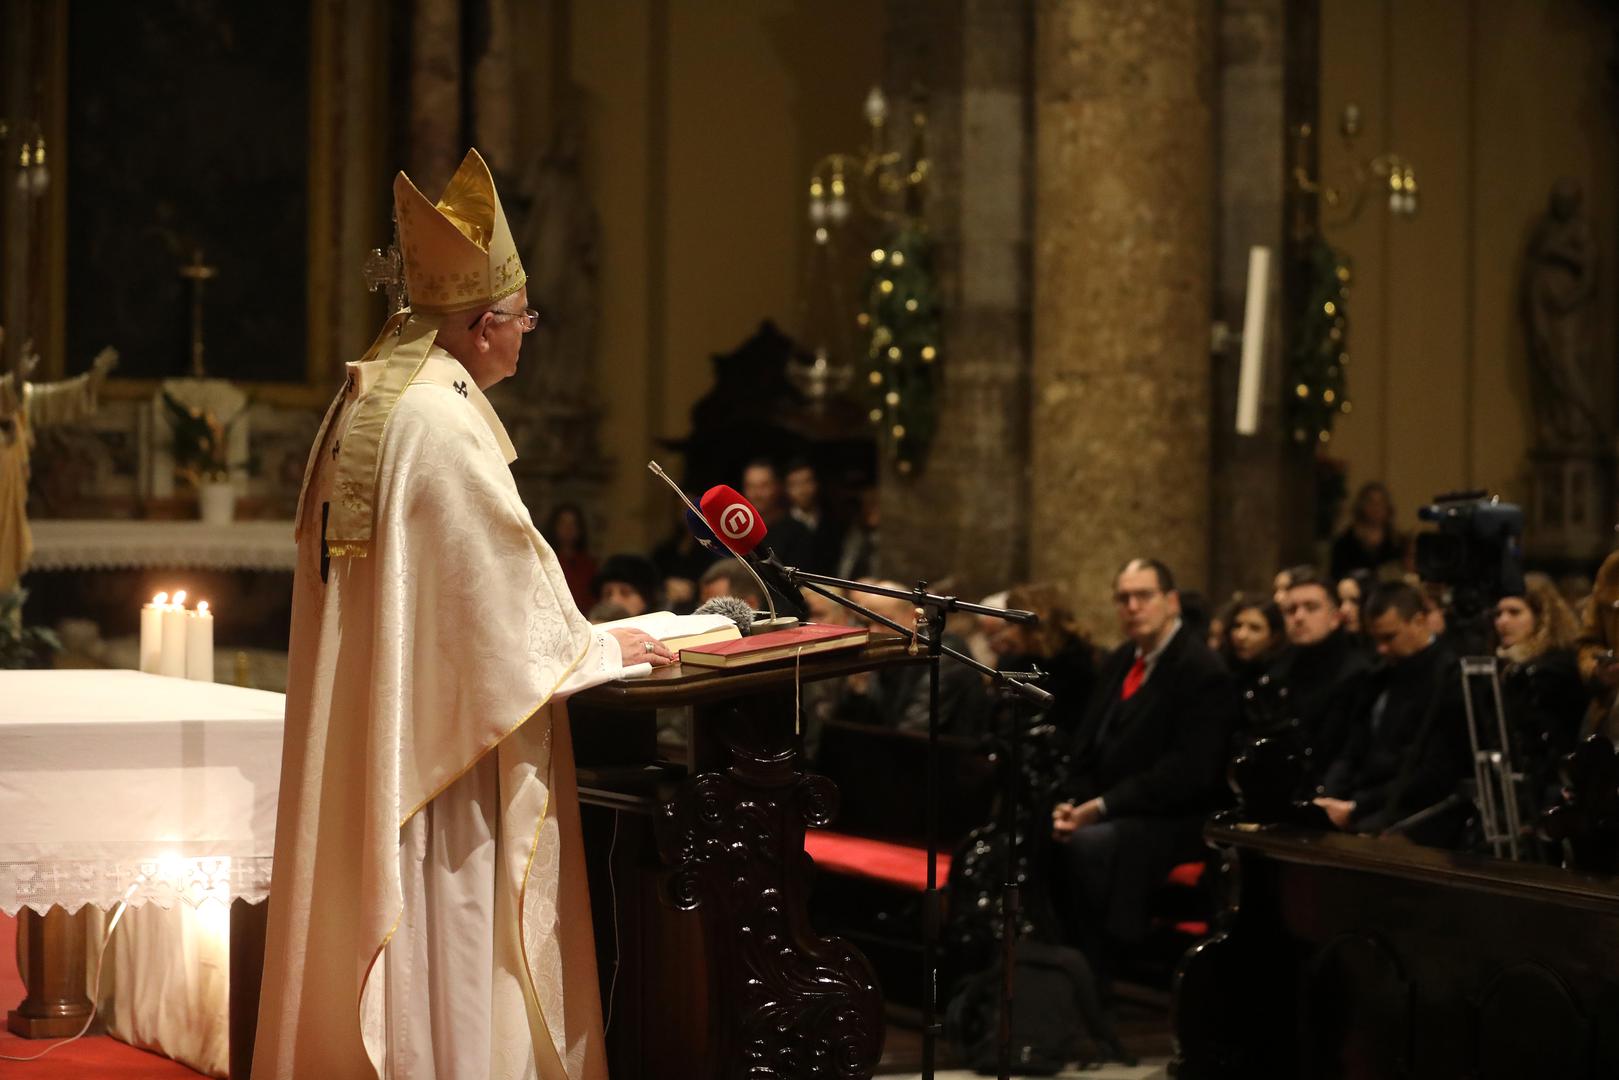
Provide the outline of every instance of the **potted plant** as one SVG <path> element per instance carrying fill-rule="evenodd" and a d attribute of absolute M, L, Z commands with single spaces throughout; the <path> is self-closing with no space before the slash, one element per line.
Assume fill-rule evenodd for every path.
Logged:
<path fill-rule="evenodd" d="M 22 609 L 27 596 L 26 590 L 19 588 L 0 593 L 0 669 L 30 668 L 43 666 L 48 655 L 61 649 L 61 644 L 55 633 L 42 627 L 28 627 L 22 623 Z"/>
<path fill-rule="evenodd" d="M 208 524 L 228 524 L 234 517 L 235 490 L 231 477 L 231 468 L 248 465 L 246 461 L 232 463 L 229 459 L 228 435 L 230 430 L 245 408 L 224 421 L 212 412 L 186 405 L 165 391 L 163 395 L 173 433 L 173 455 L 176 477 L 190 484 L 197 491 L 200 516 Z"/>

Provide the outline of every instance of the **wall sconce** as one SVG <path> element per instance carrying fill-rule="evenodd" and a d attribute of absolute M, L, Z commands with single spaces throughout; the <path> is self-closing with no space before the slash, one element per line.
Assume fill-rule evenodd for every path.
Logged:
<path fill-rule="evenodd" d="M 20 193 L 35 198 L 42 196 L 49 187 L 50 175 L 47 163 L 47 151 L 44 137 L 37 129 L 32 140 L 23 135 L 18 156 L 18 170 L 15 182 Z M 8 123 L 0 117 L 0 142 L 4 142 L 10 132 Z"/>
<path fill-rule="evenodd" d="M 810 277 L 824 274 L 824 286 L 808 288 L 805 299 L 806 319 L 823 339 L 813 347 L 813 360 L 790 362 L 786 373 L 814 410 L 821 410 L 848 388 L 855 373 L 850 359 L 859 352 L 852 340 L 843 280 L 849 270 L 845 240 L 865 251 L 858 226 L 862 219 L 874 219 L 891 225 L 919 220 L 930 169 L 927 153 L 925 100 L 920 90 L 914 91 L 909 102 L 909 131 L 901 146 L 891 146 L 890 105 L 881 87 L 873 86 L 861 106 L 869 131 L 868 144 L 857 153 L 828 153 L 814 164 L 808 186 L 807 216 L 813 231 Z M 825 305 L 819 320 L 809 318 L 812 297 Z"/>
<path fill-rule="evenodd" d="M 1385 192 L 1389 214 L 1398 217 L 1413 217 L 1419 208 L 1418 186 L 1412 162 L 1392 150 L 1367 159 L 1356 153 L 1355 143 L 1361 132 L 1361 115 L 1357 104 L 1348 103 L 1340 116 L 1339 132 L 1346 157 L 1352 162 L 1349 174 L 1341 183 L 1328 183 L 1325 176 L 1313 178 L 1309 175 L 1310 142 L 1314 135 L 1313 126 L 1307 123 L 1294 127 L 1294 159 L 1291 171 L 1291 181 L 1295 191 L 1318 198 L 1324 210 L 1325 223 L 1334 226 L 1345 225 L 1357 219 L 1375 190 Z"/>

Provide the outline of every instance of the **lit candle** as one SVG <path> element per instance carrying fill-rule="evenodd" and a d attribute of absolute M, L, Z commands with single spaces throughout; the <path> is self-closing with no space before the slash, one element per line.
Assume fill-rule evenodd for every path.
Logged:
<path fill-rule="evenodd" d="M 154 596 L 153 600 L 142 607 L 140 625 L 139 671 L 147 673 L 158 673 L 161 665 L 162 625 L 163 610 L 167 605 L 169 597 L 167 592 L 160 592 Z"/>
<path fill-rule="evenodd" d="M 185 674 L 188 679 L 207 682 L 214 681 L 214 654 L 213 616 L 206 601 L 200 601 L 187 619 L 186 656 Z"/>
<path fill-rule="evenodd" d="M 162 637 L 159 673 L 166 676 L 184 678 L 186 673 L 187 651 L 187 634 L 189 614 L 184 607 L 185 591 L 174 593 L 173 601 L 162 610 Z"/>

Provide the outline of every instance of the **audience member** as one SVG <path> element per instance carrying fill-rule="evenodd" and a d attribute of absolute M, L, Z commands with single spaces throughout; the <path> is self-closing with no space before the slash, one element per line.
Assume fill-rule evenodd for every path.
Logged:
<path fill-rule="evenodd" d="M 1285 598 L 1285 594 L 1291 583 L 1292 573 L 1292 568 L 1285 568 L 1278 571 L 1273 579 L 1273 602 L 1280 608 Z"/>
<path fill-rule="evenodd" d="M 1374 575 L 1390 564 L 1403 564 L 1406 557 L 1406 540 L 1395 530 L 1393 501 L 1387 488 L 1382 482 L 1373 481 L 1362 485 L 1352 502 L 1350 523 L 1333 543 L 1330 556 L 1330 574 L 1333 580 L 1340 580 L 1356 570 L 1370 570 Z"/>
<path fill-rule="evenodd" d="M 1525 574 L 1523 594 L 1503 597 L 1496 603 L 1493 621 L 1501 670 L 1503 706 L 1509 726 L 1515 737 L 1514 766 L 1523 773 L 1539 805 L 1525 810 L 1542 810 L 1556 801 L 1560 787 L 1558 774 L 1562 760 L 1574 748 L 1589 699 L 1579 677 L 1573 649 L 1578 631 L 1572 614 L 1553 583 L 1541 573 Z"/>
<path fill-rule="evenodd" d="M 1147 932 L 1147 898 L 1177 863 L 1202 856 L 1202 826 L 1207 813 L 1221 804 L 1225 750 L 1236 712 L 1236 694 L 1229 674 L 1201 637 L 1183 631 L 1179 598 L 1170 569 L 1154 559 L 1133 559 L 1118 572 L 1112 585 L 1120 627 L 1128 640 L 1102 663 L 1096 692 L 1075 739 L 1068 798 L 1052 808 L 1053 884 L 1057 906 L 1071 919 L 1071 930 L 1097 966 L 1107 971 L 1119 946 L 1139 942 Z"/>
<path fill-rule="evenodd" d="M 918 733 L 928 731 L 930 705 L 929 666 L 924 664 L 889 665 L 874 672 L 863 672 L 847 677 L 837 713 L 844 719 Z M 941 664 L 939 730 L 945 733 L 972 737 L 983 733 L 991 704 L 983 680 L 977 672 L 947 659 Z M 877 596 L 863 596 L 858 599 L 865 606 L 909 631 L 916 623 L 916 609 L 909 600 Z M 947 629 L 942 639 L 945 645 L 963 652 L 967 643 Z M 891 633 L 881 624 L 872 622 L 873 633 Z M 902 589 L 906 587 L 892 582 L 874 582 L 889 588 Z"/>
<path fill-rule="evenodd" d="M 593 624 L 599 624 L 619 621 L 631 617 L 629 611 L 619 603 L 603 600 L 593 605 L 586 614 L 587 621 Z"/>
<path fill-rule="evenodd" d="M 598 568 L 597 561 L 590 552 L 585 518 L 582 509 L 574 503 L 561 503 L 554 508 L 542 533 L 556 555 L 576 605 L 582 611 L 588 611 L 595 601 L 593 581 Z"/>
<path fill-rule="evenodd" d="M 1244 694 L 1255 687 L 1260 677 L 1267 673 L 1284 643 L 1282 614 L 1272 601 L 1261 596 L 1239 595 L 1229 606 L 1224 631 L 1218 652 L 1236 681 L 1238 692 Z"/>
<path fill-rule="evenodd" d="M 1029 671 L 1037 668 L 1048 675 L 1042 685 L 1055 697 L 1045 717 L 1071 740 L 1096 685 L 1096 655 L 1058 589 L 1046 584 L 1024 584 L 1011 589 L 1006 596 L 1006 607 L 1036 612 L 1041 621 L 1034 627 L 997 620 L 991 639 L 998 669 L 1005 671 Z"/>
<path fill-rule="evenodd" d="M 1004 621 L 990 616 L 975 616 L 971 628 L 965 635 L 969 654 L 986 666 L 997 667 L 1002 650 L 1009 650 L 1015 647 L 1016 641 L 1001 636 Z M 1008 591 L 1003 590 L 985 597 L 978 602 L 982 607 L 1007 608 Z"/>
<path fill-rule="evenodd" d="M 774 464 L 767 459 L 759 458 L 747 464 L 742 471 L 742 493 L 754 506 L 763 518 L 769 534 L 766 542 L 784 565 L 807 569 L 816 556 L 813 538 L 809 530 L 790 515 L 784 499 L 782 482 Z"/>
<path fill-rule="evenodd" d="M 1466 814 L 1465 803 L 1407 827 L 1405 819 L 1455 796 L 1459 781 L 1470 772 L 1470 756 L 1456 658 L 1438 642 L 1432 628 L 1428 603 L 1419 589 L 1402 581 L 1379 585 L 1368 598 L 1363 613 L 1369 635 L 1384 663 L 1367 677 L 1366 690 L 1352 719 L 1344 750 L 1327 770 L 1323 797 L 1315 799 L 1338 829 L 1375 834 L 1398 825 L 1412 840 L 1439 846 L 1455 845 Z"/>
<path fill-rule="evenodd" d="M 1369 657 L 1344 626 L 1343 606 L 1331 585 L 1311 568 L 1299 568 L 1285 593 L 1282 610 L 1289 647 L 1275 660 L 1270 673 L 1287 691 L 1287 713 L 1298 722 L 1297 732 L 1302 748 L 1309 751 L 1307 775 L 1312 786 L 1319 782 L 1328 766 L 1338 758 L 1348 735 L 1351 715 L 1361 695 L 1364 681 L 1372 666 Z"/>
<path fill-rule="evenodd" d="M 1607 556 L 1598 570 L 1581 623 L 1577 656 L 1579 672 L 1593 698 L 1593 703 L 1584 728 L 1585 733 L 1600 733 L 1619 743 L 1619 660 L 1615 657 L 1619 646 L 1619 550 Z"/>
<path fill-rule="evenodd" d="M 856 580 L 865 578 L 881 572 L 879 553 L 880 503 L 876 486 L 869 486 L 860 490 L 858 517 L 844 532 L 835 576 Z"/>
<path fill-rule="evenodd" d="M 716 559 L 715 555 L 699 543 L 692 533 L 686 519 L 685 506 L 677 504 L 674 530 L 652 550 L 651 558 L 658 572 L 670 610 L 680 613 L 688 613 L 697 603 L 696 584 L 701 575 Z"/>
<path fill-rule="evenodd" d="M 641 555 L 620 553 L 608 557 L 593 580 L 593 587 L 601 601 L 617 604 L 624 609 L 627 617 L 643 614 L 658 608 L 657 570 L 650 560 Z"/>
<path fill-rule="evenodd" d="M 1180 591 L 1180 618 L 1184 629 L 1201 640 L 1207 640 L 1212 616 L 1211 606 L 1208 599 L 1202 592 L 1188 589 Z"/>
<path fill-rule="evenodd" d="M 1373 587 L 1374 579 L 1369 571 L 1357 570 L 1337 580 L 1336 590 L 1343 631 L 1358 642 L 1365 636 L 1360 613 L 1364 599 Z"/>
<path fill-rule="evenodd" d="M 784 475 L 788 514 L 808 531 L 811 559 L 800 568 L 816 573 L 830 574 L 835 570 L 842 547 L 842 531 L 824 508 L 817 472 L 807 460 L 796 459 L 788 463 Z"/>
<path fill-rule="evenodd" d="M 757 611 L 767 607 L 758 586 L 741 561 L 735 558 L 726 558 L 714 563 L 703 573 L 698 582 L 699 602 L 705 602 L 716 597 L 731 596 L 744 600 Z"/>

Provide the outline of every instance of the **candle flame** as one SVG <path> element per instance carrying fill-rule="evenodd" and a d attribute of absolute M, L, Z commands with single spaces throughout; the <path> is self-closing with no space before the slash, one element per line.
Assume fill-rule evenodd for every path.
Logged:
<path fill-rule="evenodd" d="M 183 607 L 186 596 L 186 590 L 179 590 L 174 594 L 173 603 L 175 607 Z"/>
<path fill-rule="evenodd" d="M 164 606 L 168 600 L 169 594 L 166 592 L 160 592 L 153 597 L 152 604 L 155 606 Z"/>
<path fill-rule="evenodd" d="M 207 601 L 199 601 L 196 607 L 196 612 L 199 616 L 208 614 L 209 610 L 209 605 Z"/>

